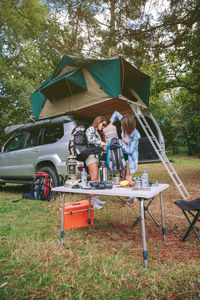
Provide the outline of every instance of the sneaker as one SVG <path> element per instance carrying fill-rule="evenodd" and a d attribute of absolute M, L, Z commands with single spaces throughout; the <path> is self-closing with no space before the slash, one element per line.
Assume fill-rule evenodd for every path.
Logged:
<path fill-rule="evenodd" d="M 94 200 L 97 204 L 105 204 L 105 201 L 100 200 L 97 196 L 96 196 Z"/>
<path fill-rule="evenodd" d="M 101 206 L 95 202 L 93 200 L 92 204 L 93 202 L 93 208 L 96 209 L 102 209 L 102 206 Z"/>
<path fill-rule="evenodd" d="M 136 203 L 137 201 L 138 200 L 132 197 L 129 197 L 127 200 L 126 205 L 130 207 L 134 206 Z"/>

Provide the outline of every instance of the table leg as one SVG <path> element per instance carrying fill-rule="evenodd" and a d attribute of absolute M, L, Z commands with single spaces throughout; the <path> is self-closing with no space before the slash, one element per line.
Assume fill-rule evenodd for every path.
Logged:
<path fill-rule="evenodd" d="M 65 195 L 63 192 L 62 197 L 62 210 L 61 225 L 61 232 L 60 236 L 61 234 L 60 246 L 63 246 L 64 232 L 64 209 L 65 199 Z"/>
<path fill-rule="evenodd" d="M 160 199 L 161 211 L 162 225 L 163 240 L 164 241 L 166 241 L 166 231 L 165 227 L 164 214 L 164 209 L 163 205 L 162 192 L 160 194 Z"/>
<path fill-rule="evenodd" d="M 89 231 L 91 228 L 91 197 L 89 197 L 89 220 L 88 218 Z"/>
<path fill-rule="evenodd" d="M 155 198 L 154 196 L 149 202 L 146 207 L 144 205 L 144 211 L 148 211 L 147 212 L 152 219 L 159 228 L 160 226 L 160 225 L 155 218 L 148 209 L 151 204 Z"/>
<path fill-rule="evenodd" d="M 145 226 L 144 209 L 144 200 L 145 199 L 141 198 L 140 203 L 140 210 L 141 218 L 142 232 L 143 248 L 143 254 L 144 264 L 144 268 L 148 268 L 147 262 L 148 254 L 146 244 L 146 235 Z"/>

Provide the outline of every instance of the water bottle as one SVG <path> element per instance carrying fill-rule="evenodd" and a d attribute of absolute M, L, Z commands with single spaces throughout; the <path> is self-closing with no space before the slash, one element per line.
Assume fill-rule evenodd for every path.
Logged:
<path fill-rule="evenodd" d="M 148 174 L 146 170 L 144 170 L 142 176 L 142 187 L 144 187 L 144 188 L 149 186 Z"/>
<path fill-rule="evenodd" d="M 83 168 L 81 174 L 81 182 L 82 186 L 86 186 L 87 184 L 87 173 L 85 169 L 86 168 Z"/>

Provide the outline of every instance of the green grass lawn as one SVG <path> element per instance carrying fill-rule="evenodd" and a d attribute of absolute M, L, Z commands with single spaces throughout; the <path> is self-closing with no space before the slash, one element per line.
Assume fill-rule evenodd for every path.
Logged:
<path fill-rule="evenodd" d="M 163 195 L 164 201 L 167 241 L 163 243 L 161 229 L 155 226 L 152 220 L 147 215 L 146 220 L 147 246 L 149 255 L 148 259 L 149 269 L 143 269 L 141 227 L 140 222 L 134 229 L 131 225 L 138 215 L 139 202 L 132 208 L 126 208 L 116 197 L 101 197 L 107 202 L 103 210 L 94 212 L 94 224 L 90 232 L 87 227 L 67 231 L 64 238 L 64 246 L 60 248 L 60 225 L 59 208 L 61 199 L 58 195 L 55 202 L 46 202 L 22 199 L 22 194 L 26 191 L 23 186 L 6 185 L 0 192 L 0 242 L 1 246 L 0 259 L 0 299 L 154 299 L 200 299 L 200 244 L 192 232 L 186 243 L 179 241 L 185 232 L 188 225 L 181 211 L 172 203 L 180 197 L 169 176 L 161 164 L 139 165 L 136 176 L 141 174 L 143 169 L 147 169 L 151 180 L 157 180 L 161 183 L 169 183 L 170 187 Z M 173 165 L 182 179 L 192 198 L 200 196 L 200 159 L 187 157 L 186 156 L 172 157 Z M 159 196 L 151 207 L 151 212 L 160 221 Z M 78 200 L 77 196 L 69 197 L 65 200 Z"/>

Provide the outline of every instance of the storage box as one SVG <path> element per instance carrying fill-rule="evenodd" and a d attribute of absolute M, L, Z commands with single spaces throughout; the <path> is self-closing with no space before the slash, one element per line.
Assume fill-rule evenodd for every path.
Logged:
<path fill-rule="evenodd" d="M 74 202 L 69 202 L 65 203 L 64 208 L 64 230 L 70 230 L 70 229 L 82 227 L 89 226 L 89 201 L 87 200 L 80 200 L 82 201 Z M 91 220 L 90 225 L 93 225 L 93 215 L 94 213 L 93 208 L 93 204 L 91 204 Z M 60 220 L 62 220 L 62 204 L 60 204 Z"/>

